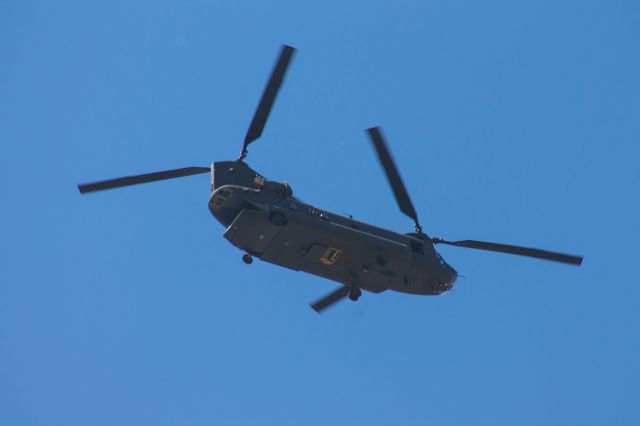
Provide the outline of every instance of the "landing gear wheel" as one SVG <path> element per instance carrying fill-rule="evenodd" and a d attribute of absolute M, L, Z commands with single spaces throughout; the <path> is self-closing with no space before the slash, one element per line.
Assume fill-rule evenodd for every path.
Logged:
<path fill-rule="evenodd" d="M 253 260 L 252 256 L 248 253 L 247 253 L 242 256 L 242 258 L 243 262 L 248 265 L 252 263 L 253 261 Z"/>
<path fill-rule="evenodd" d="M 362 292 L 359 288 L 355 288 L 355 287 L 351 289 L 348 296 L 351 301 L 357 301 L 362 294 Z"/>
<path fill-rule="evenodd" d="M 273 212 L 269 214 L 269 221 L 273 224 L 277 226 L 283 226 L 287 224 L 288 220 L 286 216 L 282 213 L 278 212 Z"/>

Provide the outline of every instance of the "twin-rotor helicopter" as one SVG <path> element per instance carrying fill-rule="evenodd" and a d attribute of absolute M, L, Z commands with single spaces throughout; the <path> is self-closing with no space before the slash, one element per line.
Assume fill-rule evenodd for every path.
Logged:
<path fill-rule="evenodd" d="M 294 48 L 284 44 L 245 137 L 240 155 L 236 160 L 215 162 L 209 167 L 189 167 L 126 177 L 78 185 L 80 192 L 85 193 L 205 173 L 211 174 L 211 192 L 208 205 L 210 212 L 225 228 L 224 237 L 232 244 L 244 252 L 243 261 L 250 265 L 254 257 L 273 264 L 323 277 L 341 283 L 339 287 L 310 305 L 318 313 L 346 297 L 355 302 L 364 290 L 375 294 L 388 290 L 418 295 L 439 295 L 452 289 L 459 274 L 435 251 L 434 245 L 440 244 L 512 254 L 578 265 L 582 264 L 582 257 L 532 248 L 472 240 L 452 241 L 430 237 L 423 230 L 413 205 L 385 142 L 379 127 L 366 130 L 381 163 L 401 211 L 415 222 L 414 232 L 404 234 L 381 228 L 321 209 L 296 198 L 289 184 L 269 180 L 249 167 L 245 160 L 248 145 L 260 137 L 291 60 L 295 52 Z"/>

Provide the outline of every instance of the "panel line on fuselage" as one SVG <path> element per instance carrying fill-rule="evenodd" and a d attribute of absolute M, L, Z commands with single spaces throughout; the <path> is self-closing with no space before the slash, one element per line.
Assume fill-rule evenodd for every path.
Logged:
<path fill-rule="evenodd" d="M 407 245 L 400 242 L 383 237 L 367 232 L 337 223 L 332 221 L 331 224 L 342 228 L 345 229 L 363 234 L 371 237 L 398 245 L 405 248 L 407 247 Z"/>

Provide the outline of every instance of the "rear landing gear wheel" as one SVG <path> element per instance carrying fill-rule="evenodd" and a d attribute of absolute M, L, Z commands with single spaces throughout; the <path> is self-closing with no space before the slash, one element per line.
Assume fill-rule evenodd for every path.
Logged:
<path fill-rule="evenodd" d="M 252 256 L 248 253 L 247 253 L 242 256 L 242 258 L 243 262 L 248 265 L 252 263 L 253 261 L 253 260 Z"/>
<path fill-rule="evenodd" d="M 357 301 L 362 294 L 362 291 L 358 288 L 355 287 L 351 289 L 348 296 L 351 301 Z"/>

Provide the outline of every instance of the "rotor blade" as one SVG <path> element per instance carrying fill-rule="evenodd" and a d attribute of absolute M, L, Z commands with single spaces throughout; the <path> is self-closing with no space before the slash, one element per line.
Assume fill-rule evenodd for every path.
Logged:
<path fill-rule="evenodd" d="M 346 286 L 342 286 L 310 305 L 312 309 L 319 313 L 328 307 L 346 297 L 350 293 L 350 288 Z"/>
<path fill-rule="evenodd" d="M 78 185 L 79 193 L 85 193 L 133 185 L 168 179 L 188 176 L 198 174 L 207 173 L 212 170 L 208 167 L 187 167 L 183 168 L 170 170 L 145 174 L 118 178 L 102 181 Z"/>
<path fill-rule="evenodd" d="M 416 212 L 388 149 L 385 143 L 379 127 L 374 127 L 367 130 L 375 148 L 380 162 L 385 171 L 388 180 L 391 186 L 396 199 L 401 211 L 414 220 L 419 228 L 419 223 Z"/>
<path fill-rule="evenodd" d="M 259 138 L 263 131 L 267 119 L 274 103 L 276 97 L 285 75 L 290 61 L 296 49 L 287 45 L 283 45 L 281 49 L 279 57 L 272 71 L 272 73 L 254 115 L 245 137 L 241 156 L 246 155 L 246 149 L 249 144 Z"/>
<path fill-rule="evenodd" d="M 554 261 L 580 266 L 584 257 L 565 254 L 532 248 L 502 244 L 471 240 L 453 241 L 448 241 L 435 238 L 432 242 L 461 247 L 512 254 Z"/>

